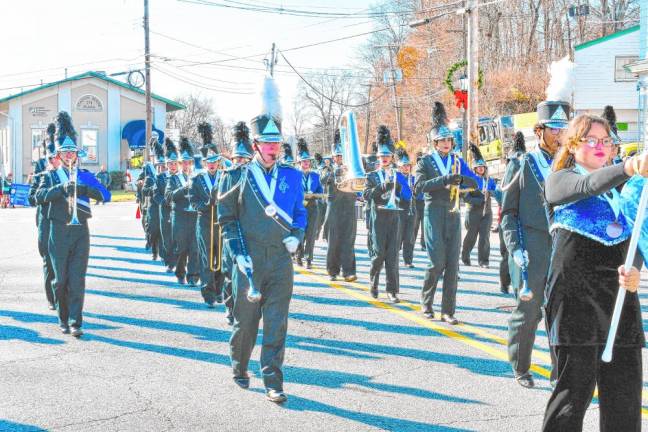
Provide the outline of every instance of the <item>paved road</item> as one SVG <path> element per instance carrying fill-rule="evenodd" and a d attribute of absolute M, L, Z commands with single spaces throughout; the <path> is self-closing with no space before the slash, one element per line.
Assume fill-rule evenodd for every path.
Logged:
<path fill-rule="evenodd" d="M 373 300 L 368 293 L 368 262 L 365 233 L 359 234 L 356 244 L 360 279 L 357 283 L 330 283 L 323 273 L 325 243 L 318 244 L 314 271 L 297 269 L 284 371 L 289 402 L 281 407 L 265 401 L 259 376 L 258 349 L 253 354 L 251 390 L 242 391 L 231 382 L 228 353 L 229 330 L 222 307 L 206 310 L 197 289 L 178 285 L 159 263 L 150 261 L 132 202 L 96 207 L 91 224 L 91 251 L 85 304 L 86 334 L 80 341 L 58 333 L 55 315 L 47 309 L 42 286 L 32 208 L 0 211 L 0 430 L 41 431 L 280 431 L 538 431 L 550 389 L 547 379 L 549 362 L 545 331 L 539 331 L 534 366 L 537 388 L 529 391 L 514 383 L 503 343 L 511 297 L 499 293 L 497 269 L 461 268 L 457 316 L 464 324 L 454 327 L 421 319 L 416 307 L 426 259 L 422 251 L 416 251 L 415 269 L 401 269 L 401 291 L 404 302 L 398 305 Z M 598 411 L 594 403 L 586 418 L 586 430 L 597 430 Z M 494 237 L 491 263 L 499 262 Z"/>

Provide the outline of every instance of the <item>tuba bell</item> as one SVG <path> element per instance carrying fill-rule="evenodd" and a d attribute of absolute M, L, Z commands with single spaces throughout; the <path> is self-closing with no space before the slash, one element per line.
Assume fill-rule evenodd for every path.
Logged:
<path fill-rule="evenodd" d="M 362 161 L 359 145 L 356 119 L 354 111 L 348 110 L 341 115 L 339 123 L 340 137 L 342 146 L 343 158 L 343 162 L 345 169 L 345 174 L 336 185 L 338 189 L 345 192 L 358 192 L 364 189 L 366 176 Z"/>

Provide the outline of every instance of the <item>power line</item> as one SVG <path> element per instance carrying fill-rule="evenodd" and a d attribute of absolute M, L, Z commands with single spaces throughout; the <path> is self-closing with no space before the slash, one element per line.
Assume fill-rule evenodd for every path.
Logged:
<path fill-rule="evenodd" d="M 158 66 L 153 66 L 153 69 L 169 77 L 190 85 L 191 85 L 207 90 L 224 93 L 230 94 L 245 95 L 251 95 L 255 93 L 251 91 L 246 92 L 235 89 L 230 89 L 218 88 L 207 85 L 188 78 L 178 76 L 178 75 L 168 71 L 162 69 Z"/>
<path fill-rule="evenodd" d="M 373 99 L 371 99 L 364 103 L 360 104 L 350 104 L 338 101 L 331 98 L 327 96 L 322 93 L 300 74 L 292 65 L 280 50 L 280 54 L 284 60 L 288 64 L 304 83 L 310 87 L 315 93 L 327 100 L 343 107 L 350 108 L 358 108 L 370 105 L 381 98 L 387 93 L 387 88 L 378 96 Z"/>

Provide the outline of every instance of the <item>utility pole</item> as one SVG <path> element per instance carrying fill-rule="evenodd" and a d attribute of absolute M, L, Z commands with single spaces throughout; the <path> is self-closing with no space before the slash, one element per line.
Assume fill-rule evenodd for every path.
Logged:
<path fill-rule="evenodd" d="M 274 42 L 272 45 L 272 50 L 270 64 L 269 66 L 270 70 L 270 74 L 273 78 L 274 76 L 274 67 L 276 63 L 276 46 Z"/>
<path fill-rule="evenodd" d="M 145 135 L 146 139 L 143 155 L 144 162 L 148 162 L 149 150 L 149 145 L 152 135 L 152 111 L 150 69 L 150 49 L 149 26 L 149 0 L 144 0 L 144 22 L 145 44 L 145 93 L 146 115 L 146 131 Z"/>
<path fill-rule="evenodd" d="M 469 144 L 468 143 L 469 132 L 468 125 L 468 116 L 467 107 L 462 108 L 462 135 L 463 139 L 462 146 L 462 158 L 466 160 Z M 463 44 L 463 58 L 467 60 L 468 58 L 468 40 L 467 22 L 466 15 L 465 12 L 462 16 Z M 467 66 L 464 70 L 464 75 L 466 72 Z"/>
<path fill-rule="evenodd" d="M 371 109 L 370 103 L 371 99 L 372 82 L 365 85 L 368 87 L 367 98 L 366 113 L 365 126 L 365 132 L 364 153 L 369 153 L 369 148 L 368 146 L 370 130 L 369 132 L 370 125 Z"/>
<path fill-rule="evenodd" d="M 389 44 L 387 45 L 376 45 L 375 48 L 388 48 L 389 57 L 391 85 L 392 102 L 395 110 L 395 114 L 397 130 L 397 140 L 400 141 L 401 139 L 402 131 L 400 111 L 400 107 L 398 101 L 397 89 L 396 87 L 397 81 L 396 70 L 394 66 L 394 62 L 392 48 L 397 48 L 400 46 L 396 45 Z"/>
<path fill-rule="evenodd" d="M 466 0 L 467 30 L 467 52 L 468 56 L 467 60 L 468 66 L 468 96 L 467 125 L 468 135 L 463 137 L 467 140 L 464 145 L 464 152 L 469 142 L 473 142 L 479 146 L 478 122 L 479 114 L 478 84 L 479 76 L 479 42 L 478 37 L 479 33 L 478 0 Z"/>

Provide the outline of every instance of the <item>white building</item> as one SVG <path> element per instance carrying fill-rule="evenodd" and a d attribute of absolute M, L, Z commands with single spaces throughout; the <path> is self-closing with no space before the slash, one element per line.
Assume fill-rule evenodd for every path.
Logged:
<path fill-rule="evenodd" d="M 609 105 L 613 106 L 616 112 L 619 134 L 624 142 L 633 142 L 638 140 L 639 104 L 637 96 L 637 77 L 623 66 L 638 61 L 640 54 L 640 26 L 635 26 L 588 42 L 575 47 L 574 61 L 576 65 L 575 74 L 574 108 L 577 114 L 588 113 L 598 115 L 602 113 L 604 106 Z"/>
<path fill-rule="evenodd" d="M 144 143 L 145 96 L 141 89 L 97 72 L 87 72 L 56 82 L 47 84 L 13 95 L 0 98 L 0 173 L 12 172 L 16 182 L 23 182 L 32 170 L 33 162 L 42 156 L 41 143 L 48 124 L 53 121 L 57 113 L 63 110 L 69 112 L 78 135 L 78 144 L 86 150 L 89 156 L 82 161 L 82 166 L 96 172 L 102 164 L 110 171 L 125 169 L 133 149 L 141 148 Z M 183 105 L 157 95 L 152 95 L 153 126 L 162 139 L 166 125 L 166 114 L 170 111 L 185 109 Z"/>

